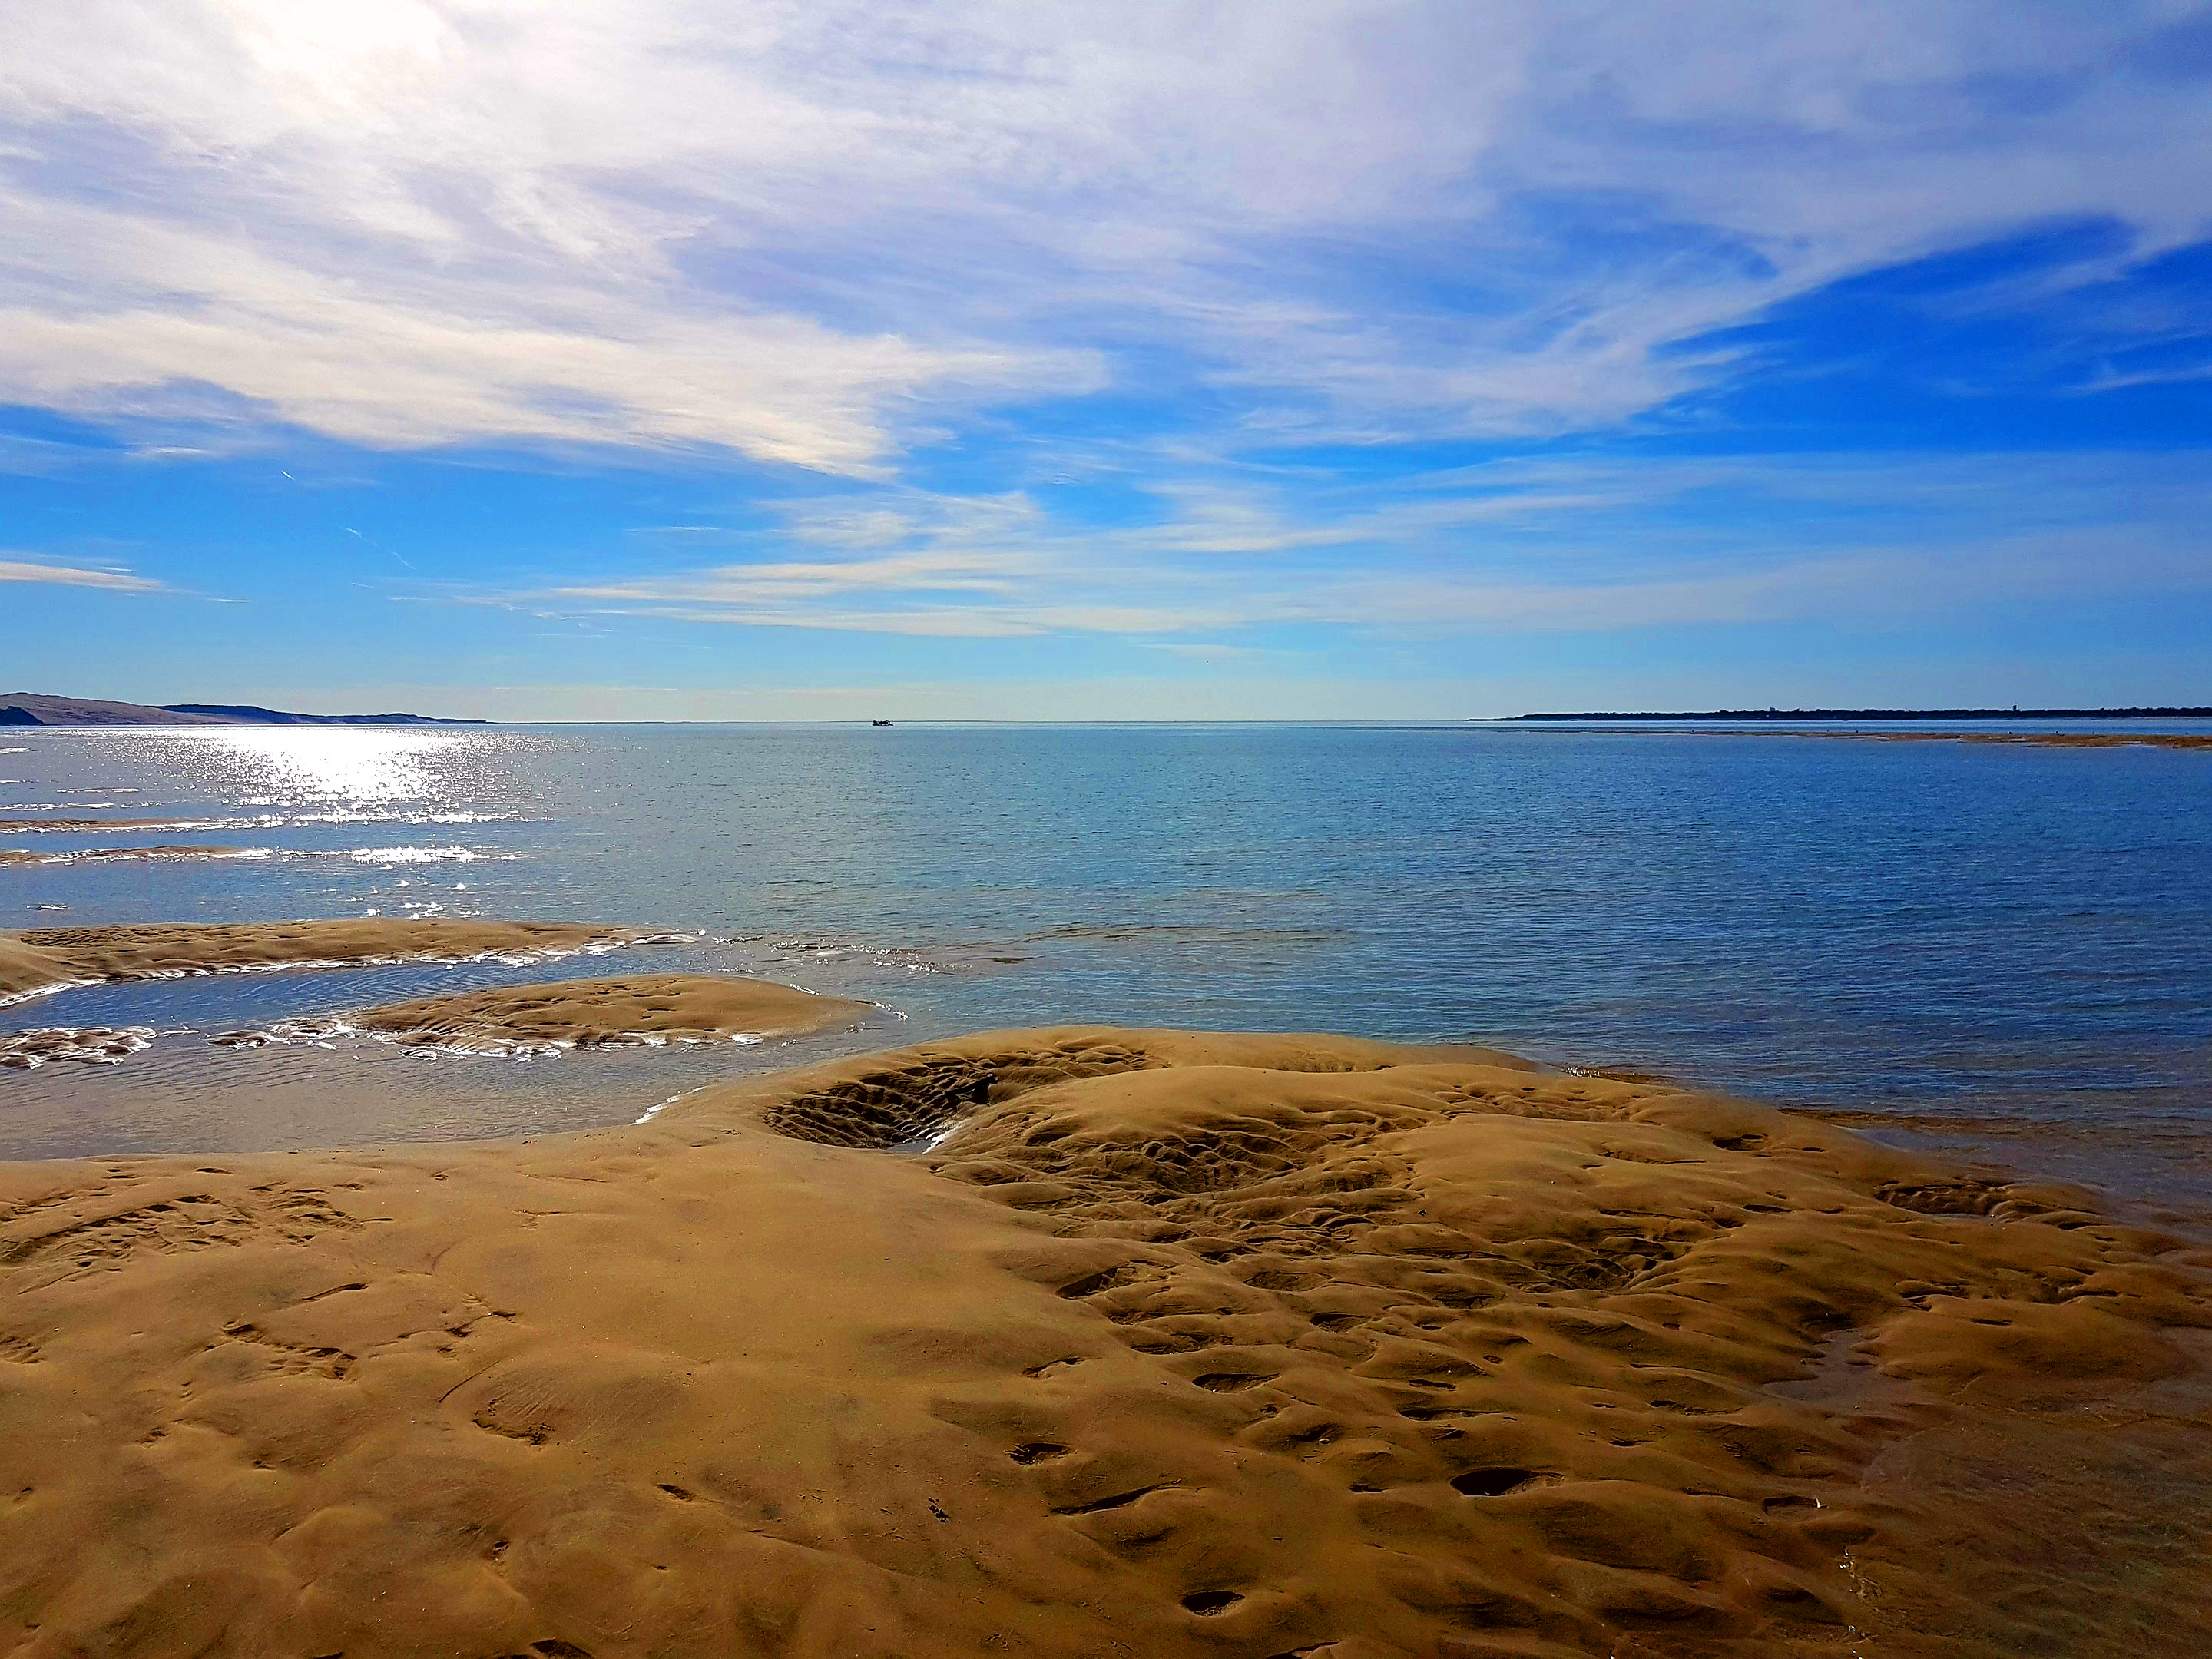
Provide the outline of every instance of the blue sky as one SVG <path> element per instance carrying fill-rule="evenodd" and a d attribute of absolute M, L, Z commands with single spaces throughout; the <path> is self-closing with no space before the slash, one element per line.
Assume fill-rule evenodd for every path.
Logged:
<path fill-rule="evenodd" d="M 2212 702 L 2212 6 L 2139 1 L 1411 4 L 739 3 L 84 0 L 24 17 L 0 74 L 0 679 L 9 690 L 540 718 L 1444 717 L 1556 707 Z"/>

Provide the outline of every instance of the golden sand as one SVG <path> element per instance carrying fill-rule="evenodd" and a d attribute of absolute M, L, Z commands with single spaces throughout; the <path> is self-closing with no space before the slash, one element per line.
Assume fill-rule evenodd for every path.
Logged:
<path fill-rule="evenodd" d="M 410 1042 L 465 1048 L 514 1044 L 587 1047 L 795 1035 L 850 1022 L 869 1012 L 870 1005 L 759 980 L 706 974 L 661 974 L 561 981 L 504 987 L 380 1006 L 355 1018 L 352 1024 Z"/>
<path fill-rule="evenodd" d="M 0 1166 L 0 1646 L 26 1655 L 812 1656 L 1170 1656 L 1324 1659 L 2179 1653 L 2212 1617 L 2203 1539 L 2167 1512 L 2131 1535 L 2130 1466 L 2212 1474 L 2191 1352 L 2209 1322 L 2212 1256 L 2097 1214 L 2075 1193 L 1946 1172 L 1832 1127 L 1646 1082 L 1546 1073 L 1482 1050 L 1395 1048 L 1358 1041 L 1069 1028 L 988 1034 L 708 1089 L 636 1127 L 501 1144 Z"/>
<path fill-rule="evenodd" d="M 645 938 L 640 930 L 581 924 L 375 918 L 350 918 L 261 923 L 126 925 L 0 932 L 0 998 L 17 997 L 55 986 L 258 968 L 414 959 L 452 959 L 496 954 L 550 954 Z"/>

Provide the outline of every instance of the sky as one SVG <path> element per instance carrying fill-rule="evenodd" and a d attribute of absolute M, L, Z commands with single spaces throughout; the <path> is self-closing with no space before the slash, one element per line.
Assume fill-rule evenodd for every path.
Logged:
<path fill-rule="evenodd" d="M 2212 5 L 2166 0 L 1323 0 L 748 3 L 743 0 L 81 0 L 11 8 L 0 93 L 0 690 L 548 720 L 1461 718 L 1545 708 L 2212 703 Z"/>

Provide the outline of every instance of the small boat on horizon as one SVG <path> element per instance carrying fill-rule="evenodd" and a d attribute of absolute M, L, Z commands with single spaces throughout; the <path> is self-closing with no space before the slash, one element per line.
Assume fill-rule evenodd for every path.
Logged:
<path fill-rule="evenodd" d="M 871 721 L 872 726 L 881 727 L 887 727 L 894 724 L 890 720 L 877 719 Z"/>

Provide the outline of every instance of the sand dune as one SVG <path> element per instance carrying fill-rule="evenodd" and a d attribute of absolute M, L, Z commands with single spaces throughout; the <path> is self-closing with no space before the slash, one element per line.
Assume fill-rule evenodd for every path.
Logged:
<path fill-rule="evenodd" d="M 380 918 L 344 918 L 264 923 L 131 925 L 0 932 L 0 999 L 17 998 L 62 985 L 281 966 L 553 953 L 646 938 L 640 930 L 582 924 Z"/>
<path fill-rule="evenodd" d="M 706 974 L 662 974 L 551 981 L 487 989 L 382 1006 L 354 1018 L 354 1024 L 410 1042 L 480 1049 L 488 1048 L 601 1046 L 793 1035 L 850 1022 L 869 1012 L 872 1005 L 811 994 L 773 981 Z"/>
<path fill-rule="evenodd" d="M 61 851 L 46 851 L 0 848 L 0 866 L 52 866 L 96 862 L 182 860 L 186 860 L 249 858 L 264 855 L 265 849 L 204 844 L 180 844 L 170 846 L 101 848 Z"/>
<path fill-rule="evenodd" d="M 2081 1504 L 2078 1482 L 2156 1424 L 2166 1466 L 2205 1462 L 2206 1421 L 2184 1393 L 2212 1258 L 2096 1215 L 2074 1194 L 1944 1172 L 1826 1125 L 1643 1083 L 1543 1073 L 1483 1051 L 1074 1028 L 986 1035 L 711 1089 L 631 1129 L 496 1145 L 0 1166 L 0 1644 L 27 1656 L 180 1653 L 526 1656 L 1221 1656 L 1242 1659 L 1569 1656 L 2142 1653 L 2146 1594 L 2167 1638 L 2212 1615 L 2199 1536 L 2162 1522 L 2094 1586 L 2094 1625 L 2052 1632 L 2141 1484 Z M 1918 1502 L 1963 1469 L 1996 1499 Z M 2033 1620 L 2033 1644 L 2000 1644 L 1973 1620 Z M 2039 1595 L 1996 1595 L 2020 1562 L 2039 1563 Z M 1909 1454 L 1921 1484 L 1899 1491 L 1882 1465 Z"/>

